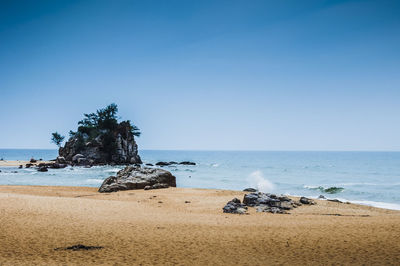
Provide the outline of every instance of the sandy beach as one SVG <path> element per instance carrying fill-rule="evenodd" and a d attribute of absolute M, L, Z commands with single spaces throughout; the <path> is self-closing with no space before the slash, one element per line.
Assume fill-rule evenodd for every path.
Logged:
<path fill-rule="evenodd" d="M 106 194 L 99 194 L 96 188 L 76 187 L 0 186 L 0 265 L 30 265 L 37 264 L 66 265 L 136 264 L 171 265 L 222 265 L 321 264 L 398 264 L 400 260 L 400 212 L 352 204 L 318 201 L 317 205 L 299 207 L 287 215 L 283 214 L 257 213 L 251 207 L 248 215 L 224 214 L 221 208 L 234 197 L 242 198 L 243 192 L 233 191 L 173 188 L 147 191 L 141 190 L 128 191 Z M 61 249 L 78 244 L 105 247 L 101 249 L 75 251 Z"/>
<path fill-rule="evenodd" d="M 43 161 L 37 160 L 36 162 L 32 163 L 30 161 L 22 160 L 0 160 L 0 167 L 17 167 L 21 165 L 22 165 L 24 169 L 26 166 L 26 164 L 32 164 L 32 166 L 36 166 L 42 163 L 52 163 L 49 161 Z"/>

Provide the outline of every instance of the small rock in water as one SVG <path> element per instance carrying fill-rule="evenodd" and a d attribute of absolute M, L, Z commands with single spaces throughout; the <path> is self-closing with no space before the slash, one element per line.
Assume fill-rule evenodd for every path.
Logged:
<path fill-rule="evenodd" d="M 223 208 L 223 212 L 226 213 L 241 214 L 245 214 L 247 211 L 247 207 L 246 205 L 241 203 L 239 199 L 235 198 L 234 198 L 226 204 Z"/>
<path fill-rule="evenodd" d="M 159 166 L 168 166 L 171 164 L 168 162 L 158 162 L 154 165 Z"/>
<path fill-rule="evenodd" d="M 36 163 L 38 161 L 33 158 L 31 158 L 30 161 L 30 163 Z"/>
<path fill-rule="evenodd" d="M 19 165 L 19 167 L 17 168 L 22 169 L 23 167 L 23 165 Z"/>
<path fill-rule="evenodd" d="M 154 166 L 154 165 L 150 163 L 146 163 L 146 166 Z"/>
<path fill-rule="evenodd" d="M 305 197 L 301 197 L 300 199 L 300 203 L 310 205 L 314 205 L 316 204 L 315 201 L 314 201 L 311 199 Z"/>
<path fill-rule="evenodd" d="M 37 171 L 42 172 L 47 172 L 48 170 L 46 166 L 42 166 L 38 168 Z"/>
<path fill-rule="evenodd" d="M 66 157 L 60 156 L 59 155 L 56 159 L 56 162 L 60 164 L 66 164 L 67 162 L 65 158 Z"/>
<path fill-rule="evenodd" d="M 196 165 L 196 163 L 188 161 L 183 161 L 178 164 L 182 165 Z"/>
<path fill-rule="evenodd" d="M 257 192 L 257 189 L 253 188 L 247 188 L 242 191 L 249 192 Z"/>
<path fill-rule="evenodd" d="M 322 199 L 326 199 L 325 196 L 321 195 L 317 198 Z"/>

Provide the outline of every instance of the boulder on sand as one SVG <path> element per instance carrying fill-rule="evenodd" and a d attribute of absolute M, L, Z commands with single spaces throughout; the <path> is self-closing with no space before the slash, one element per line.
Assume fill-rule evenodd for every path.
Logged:
<path fill-rule="evenodd" d="M 168 171 L 162 169 L 137 166 L 128 166 L 118 172 L 116 176 L 111 176 L 105 179 L 99 189 L 99 192 L 113 192 L 123 190 L 144 189 L 146 186 L 146 189 L 151 189 L 171 187 L 176 187 L 176 178 Z"/>
<path fill-rule="evenodd" d="M 254 193 L 245 194 L 243 199 L 243 203 L 240 203 L 240 200 L 235 198 L 227 203 L 223 209 L 224 213 L 243 213 L 243 208 L 247 211 L 247 207 L 256 207 L 256 212 L 262 212 L 277 213 L 286 214 L 288 210 L 292 210 L 292 209 L 302 205 L 300 202 L 295 201 L 291 199 L 286 196 L 278 196 L 274 194 L 258 192 Z M 240 207 L 242 210 L 239 210 Z"/>
<path fill-rule="evenodd" d="M 226 204 L 223 208 L 223 212 L 225 213 L 244 214 L 247 212 L 247 206 L 240 201 L 239 199 L 235 198 L 234 198 Z"/>

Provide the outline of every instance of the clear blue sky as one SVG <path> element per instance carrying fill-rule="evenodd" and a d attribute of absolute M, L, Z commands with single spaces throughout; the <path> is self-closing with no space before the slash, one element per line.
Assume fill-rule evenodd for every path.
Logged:
<path fill-rule="evenodd" d="M 297 1 L 121 1 L 2 1 L 0 6 L 0 148 L 55 148 L 50 142 L 50 133 L 56 130 L 64 134 L 75 128 L 83 113 L 91 112 L 113 102 L 118 104 L 121 118 L 132 120 L 143 132 L 138 141 L 140 149 L 276 150 L 400 150 L 400 1 Z"/>

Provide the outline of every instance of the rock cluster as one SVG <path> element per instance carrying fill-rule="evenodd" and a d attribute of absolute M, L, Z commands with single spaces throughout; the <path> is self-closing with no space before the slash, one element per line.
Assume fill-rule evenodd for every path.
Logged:
<path fill-rule="evenodd" d="M 156 163 L 157 166 L 166 166 L 179 164 L 180 165 L 196 165 L 196 163 L 188 161 L 183 161 L 179 163 L 174 161 L 167 162 L 161 161 Z"/>
<path fill-rule="evenodd" d="M 55 169 L 59 169 L 67 167 L 67 164 L 58 163 L 57 160 L 56 162 L 48 163 L 41 163 L 37 165 L 37 170 L 41 172 L 47 172 L 48 170 L 48 168 Z M 29 168 L 33 165 L 31 164 L 26 164 L 25 168 Z"/>
<path fill-rule="evenodd" d="M 301 197 L 300 199 L 300 203 L 305 204 L 311 205 L 315 205 L 316 204 L 314 200 L 304 197 Z"/>
<path fill-rule="evenodd" d="M 234 198 L 226 204 L 223 208 L 223 212 L 225 213 L 244 214 L 246 213 L 248 208 L 247 207 L 245 204 L 241 203 L 240 199 Z"/>
<path fill-rule="evenodd" d="M 59 156 L 64 158 L 66 162 L 72 165 L 90 165 L 113 164 L 133 164 L 142 163 L 140 156 L 138 154 L 138 147 L 134 138 L 134 136 L 130 129 L 130 125 L 125 122 L 121 122 L 112 134 L 111 133 L 112 138 L 111 142 L 115 145 L 115 150 L 111 155 L 109 152 L 105 152 L 104 145 L 104 140 L 101 134 L 92 140 L 86 133 L 73 136 L 66 142 L 64 147 L 60 147 L 59 152 Z"/>
<path fill-rule="evenodd" d="M 242 204 L 239 199 L 236 198 L 228 202 L 223 209 L 223 213 L 230 213 L 241 214 L 246 213 L 248 207 L 256 207 L 256 212 L 264 212 L 286 214 L 288 210 L 291 210 L 303 204 L 317 204 L 312 200 L 301 196 L 300 202 L 291 199 L 286 196 L 278 196 L 274 194 L 258 192 L 252 192 L 254 193 L 245 194 L 243 200 Z"/>
<path fill-rule="evenodd" d="M 154 189 L 172 187 L 176 187 L 176 178 L 169 172 L 165 170 L 156 168 L 152 168 L 137 166 L 128 166 L 118 172 L 116 176 L 111 176 L 105 179 L 99 189 L 99 192 L 113 192 L 121 190 L 146 189 Z"/>

